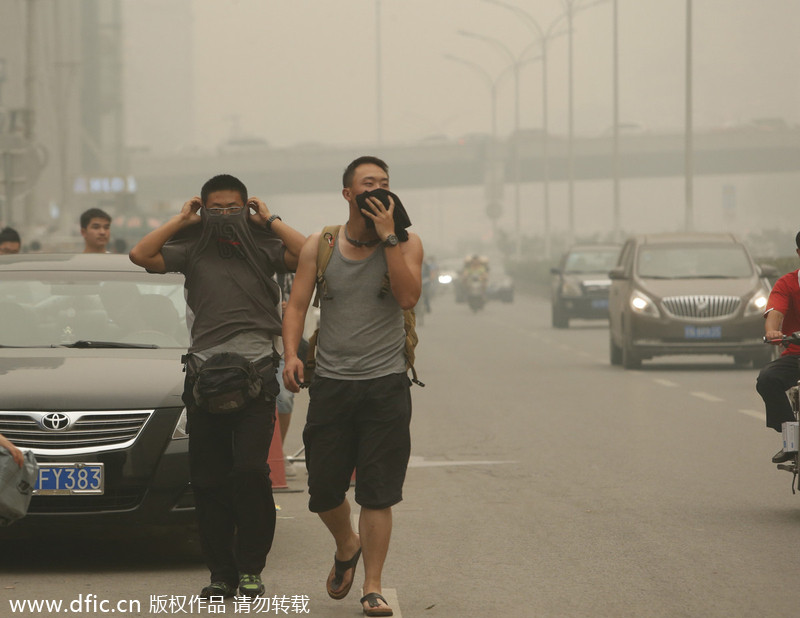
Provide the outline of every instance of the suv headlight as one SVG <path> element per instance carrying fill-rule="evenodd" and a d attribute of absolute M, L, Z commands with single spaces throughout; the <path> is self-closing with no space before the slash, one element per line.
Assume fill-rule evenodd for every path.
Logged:
<path fill-rule="evenodd" d="M 763 314 L 768 302 L 768 296 L 764 291 L 759 291 L 749 301 L 745 309 L 744 316 L 750 316 L 756 314 Z"/>
<path fill-rule="evenodd" d="M 630 306 L 635 313 L 646 315 L 656 318 L 660 316 L 658 308 L 652 300 L 645 294 L 639 291 L 634 291 L 630 299 Z"/>
<path fill-rule="evenodd" d="M 173 432 L 172 437 L 173 440 L 186 439 L 190 436 L 186 433 L 187 413 L 185 406 L 182 410 Z"/>

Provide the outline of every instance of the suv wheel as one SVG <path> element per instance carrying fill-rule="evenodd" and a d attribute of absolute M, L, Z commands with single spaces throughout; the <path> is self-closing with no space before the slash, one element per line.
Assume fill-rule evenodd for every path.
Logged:
<path fill-rule="evenodd" d="M 632 348 L 627 342 L 623 342 L 622 353 L 622 364 L 625 369 L 637 369 L 641 367 L 642 359 L 634 352 Z"/>
<path fill-rule="evenodd" d="M 554 302 L 552 305 L 552 326 L 555 328 L 569 328 L 569 318 L 562 304 L 558 302 Z"/>
<path fill-rule="evenodd" d="M 618 366 L 622 364 L 622 349 L 614 343 L 613 338 L 610 334 L 609 336 L 609 341 L 610 361 L 611 365 Z"/>

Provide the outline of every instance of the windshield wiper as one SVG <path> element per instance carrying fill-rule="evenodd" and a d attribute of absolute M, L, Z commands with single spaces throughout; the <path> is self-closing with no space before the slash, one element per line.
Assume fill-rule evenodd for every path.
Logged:
<path fill-rule="evenodd" d="M 119 342 L 97 341 L 79 340 L 73 343 L 54 345 L 50 347 L 83 348 L 131 348 L 135 349 L 139 348 L 144 349 L 156 349 L 160 346 L 153 344 L 123 343 Z"/>
<path fill-rule="evenodd" d="M 690 278 L 705 279 L 734 279 L 739 277 L 724 275 L 697 275 Z"/>

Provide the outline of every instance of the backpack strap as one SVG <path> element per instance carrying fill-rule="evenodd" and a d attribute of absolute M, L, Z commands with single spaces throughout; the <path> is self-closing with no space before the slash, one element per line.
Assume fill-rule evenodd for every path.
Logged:
<path fill-rule="evenodd" d="M 313 307 L 319 307 L 321 297 L 327 299 L 331 298 L 328 294 L 324 274 L 330 261 L 341 225 L 333 225 L 331 226 L 325 226 L 320 234 L 316 264 L 317 268 L 316 279 L 316 291 L 313 303 Z"/>

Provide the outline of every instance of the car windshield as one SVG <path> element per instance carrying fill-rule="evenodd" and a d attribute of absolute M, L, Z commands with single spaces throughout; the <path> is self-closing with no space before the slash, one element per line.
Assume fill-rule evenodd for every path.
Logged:
<path fill-rule="evenodd" d="M 683 245 L 684 246 L 663 246 L 643 247 L 638 253 L 638 275 L 643 278 L 665 278 L 669 279 L 690 278 L 746 278 L 752 276 L 753 270 L 747 254 L 742 245 L 696 247 Z"/>
<path fill-rule="evenodd" d="M 70 272 L 28 272 L 21 273 L 4 272 L 0 287 L 0 346 L 45 347 L 67 345 L 78 347 L 170 347 L 185 348 L 189 345 L 182 277 L 174 276 L 156 277 L 142 273 Z"/>
<path fill-rule="evenodd" d="M 612 248 L 597 249 L 586 249 L 574 250 L 569 253 L 566 259 L 564 270 L 567 273 L 606 273 L 612 269 L 616 264 L 620 249 Z"/>

